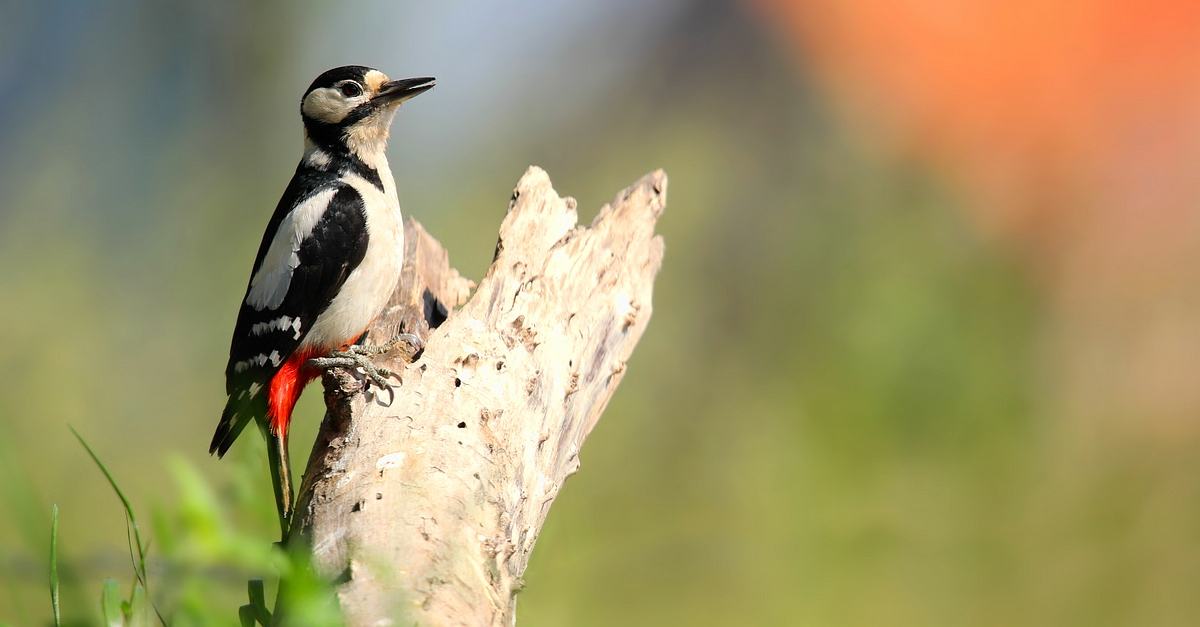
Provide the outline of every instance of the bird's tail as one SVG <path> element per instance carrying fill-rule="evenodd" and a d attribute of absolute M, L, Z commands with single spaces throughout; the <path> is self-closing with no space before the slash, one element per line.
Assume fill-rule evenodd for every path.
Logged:
<path fill-rule="evenodd" d="M 264 419 L 259 423 L 267 440 L 270 467 L 283 538 L 286 543 L 294 506 L 294 498 L 288 451 L 288 434 L 293 410 L 305 386 L 319 374 L 319 370 L 307 367 L 308 360 L 317 354 L 316 350 L 301 350 L 291 355 L 281 366 L 279 370 L 273 377 L 268 387 L 269 409 Z"/>
<path fill-rule="evenodd" d="M 281 434 L 275 433 L 265 418 L 257 422 L 267 441 L 268 460 L 283 542 L 287 541 L 294 505 L 294 496 L 291 482 L 290 461 L 288 451 L 288 434 L 286 430 Z"/>
<path fill-rule="evenodd" d="M 268 409 L 268 394 L 264 393 L 246 396 L 236 393 L 230 396 L 210 446 L 210 453 L 222 457 L 251 421 L 256 424 L 266 440 L 272 484 L 283 538 L 287 537 L 293 505 L 293 498 L 287 442 L 287 429 L 281 429 L 282 433 L 277 435 L 272 427 Z"/>
<path fill-rule="evenodd" d="M 258 394 L 248 397 L 242 393 L 230 394 L 210 446 L 210 454 L 216 454 L 219 458 L 223 456 L 248 424 L 253 420 L 267 416 L 267 400 L 264 394 Z"/>

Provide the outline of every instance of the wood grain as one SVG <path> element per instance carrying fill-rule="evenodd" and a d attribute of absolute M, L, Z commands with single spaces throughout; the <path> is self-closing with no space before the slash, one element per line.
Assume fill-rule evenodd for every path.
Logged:
<path fill-rule="evenodd" d="M 317 572 L 336 581 L 338 597 L 349 625 L 514 625 L 516 597 L 532 549 L 549 509 L 567 477 L 580 469 L 579 451 L 626 371 L 626 362 L 650 320 L 653 281 L 661 265 L 664 245 L 654 226 L 665 208 L 667 179 L 662 171 L 651 172 L 605 205 L 589 227 L 578 226 L 574 199 L 558 197 L 545 171 L 532 166 L 519 181 L 500 229 L 495 259 L 477 289 L 450 267 L 447 252 L 412 219 L 406 226 L 406 267 L 390 307 L 370 331 L 370 344 L 381 343 L 401 331 L 416 333 L 427 341 L 412 363 L 394 352 L 379 364 L 395 370 L 403 382 L 391 400 L 387 394 L 363 393 L 360 378 L 335 370 L 324 377 L 328 410 L 302 483 L 291 545 L 310 549 Z"/>

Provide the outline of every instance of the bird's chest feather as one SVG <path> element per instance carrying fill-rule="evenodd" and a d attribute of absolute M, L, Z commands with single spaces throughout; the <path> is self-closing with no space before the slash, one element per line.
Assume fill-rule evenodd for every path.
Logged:
<path fill-rule="evenodd" d="M 356 339 L 374 320 L 386 305 L 398 282 L 403 258 L 403 222 L 392 176 L 385 163 L 378 170 L 384 186 L 382 190 L 360 177 L 352 175 L 344 179 L 360 194 L 364 202 L 368 234 L 367 248 L 362 260 L 349 275 L 344 284 L 325 310 L 321 313 L 302 343 L 302 347 L 329 350 L 336 349 Z"/>

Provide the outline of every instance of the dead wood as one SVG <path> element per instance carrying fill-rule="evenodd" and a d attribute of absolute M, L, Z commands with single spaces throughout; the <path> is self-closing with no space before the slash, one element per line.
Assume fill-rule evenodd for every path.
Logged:
<path fill-rule="evenodd" d="M 390 307 L 370 331 L 370 344 L 381 343 L 405 330 L 425 338 L 425 347 L 410 364 L 395 354 L 381 364 L 396 371 L 403 382 L 391 400 L 387 394 L 363 393 L 360 379 L 336 370 L 324 378 L 328 410 L 302 482 L 291 544 L 309 547 L 317 572 L 338 582 L 336 591 L 348 625 L 513 625 L 516 599 L 532 547 L 564 480 L 579 469 L 579 451 L 625 373 L 626 362 L 650 319 L 653 281 L 661 265 L 664 241 L 653 230 L 665 207 L 667 178 L 662 171 L 653 172 L 616 196 L 588 227 L 578 226 L 574 199 L 558 197 L 544 171 L 532 166 L 519 182 L 502 223 L 494 261 L 472 297 L 473 284 L 450 267 L 446 251 L 413 219 L 406 224 L 406 267 Z"/>

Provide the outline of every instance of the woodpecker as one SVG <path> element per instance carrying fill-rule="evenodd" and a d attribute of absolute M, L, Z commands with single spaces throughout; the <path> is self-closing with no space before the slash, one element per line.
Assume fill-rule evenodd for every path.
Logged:
<path fill-rule="evenodd" d="M 403 255 L 403 225 L 395 185 L 385 154 L 391 124 L 401 103 L 434 87 L 433 77 L 392 80 L 377 70 L 357 65 L 334 68 L 318 76 L 304 93 L 300 106 L 304 135 L 304 155 L 267 225 L 235 325 L 226 372 L 228 399 L 209 449 L 221 458 L 250 421 L 255 421 L 267 437 L 275 496 L 285 539 L 292 510 L 292 493 L 288 451 L 288 431 L 293 409 L 304 387 L 326 367 L 360 367 L 376 385 L 390 388 L 385 379 L 391 373 L 373 366 L 368 357 L 389 350 L 396 342 L 379 347 L 363 347 L 356 343 L 382 311 L 399 279 Z"/>

